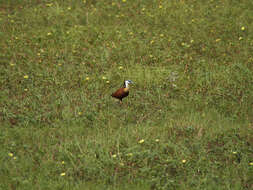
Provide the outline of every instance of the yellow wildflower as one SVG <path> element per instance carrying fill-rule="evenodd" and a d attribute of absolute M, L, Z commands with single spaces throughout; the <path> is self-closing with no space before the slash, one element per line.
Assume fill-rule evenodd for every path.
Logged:
<path fill-rule="evenodd" d="M 164 37 L 164 34 L 160 34 L 160 37 Z"/>
<path fill-rule="evenodd" d="M 121 66 L 119 66 L 120 71 L 122 69 L 124 68 Z"/>
<path fill-rule="evenodd" d="M 143 144 L 145 140 L 143 139 L 141 139 L 138 143 L 142 144 L 142 142 Z"/>
<path fill-rule="evenodd" d="M 12 158 L 15 160 L 18 158 L 15 156 Z"/>
<path fill-rule="evenodd" d="M 122 2 L 126 2 L 126 0 L 122 0 Z"/>
<path fill-rule="evenodd" d="M 160 10 L 162 7 L 162 5 L 159 5 Z"/>
<path fill-rule="evenodd" d="M 159 139 L 156 139 L 155 142 L 159 142 Z"/>
<path fill-rule="evenodd" d="M 241 30 L 244 31 L 245 29 L 244 25 L 243 27 L 242 25 Z"/>
<path fill-rule="evenodd" d="M 109 82 L 111 81 L 106 81 L 107 84 L 111 83 Z"/>
<path fill-rule="evenodd" d="M 90 80 L 89 76 L 88 78 L 87 76 L 85 80 L 87 81 Z"/>
<path fill-rule="evenodd" d="M 7 154 L 11 157 L 13 157 L 13 153 L 9 153 Z"/>
<path fill-rule="evenodd" d="M 53 34 L 50 32 L 47 33 L 48 37 L 49 36 Z"/>
<path fill-rule="evenodd" d="M 82 115 L 82 112 L 78 112 L 78 115 Z"/>
<path fill-rule="evenodd" d="M 182 160 L 182 163 L 186 163 L 186 160 Z"/>
<path fill-rule="evenodd" d="M 232 152 L 233 154 L 237 154 L 237 152 L 235 151 Z"/>
<path fill-rule="evenodd" d="M 68 7 L 68 10 L 71 10 L 71 7 Z"/>
<path fill-rule="evenodd" d="M 106 80 L 106 77 L 104 76 L 101 78 L 104 80 Z"/>
<path fill-rule="evenodd" d="M 65 164 L 64 160 L 63 162 L 62 160 L 61 164 Z"/>
<path fill-rule="evenodd" d="M 59 175 L 64 176 L 67 174 L 64 172 Z"/>
<path fill-rule="evenodd" d="M 242 40 L 244 38 L 240 37 L 239 36 L 239 40 Z"/>
<path fill-rule="evenodd" d="M 16 64 L 10 63 L 10 66 L 14 66 Z"/>
<path fill-rule="evenodd" d="M 27 92 L 29 90 L 25 88 L 24 91 Z"/>
<path fill-rule="evenodd" d="M 252 166 L 253 166 L 253 162 L 250 162 L 249 165 Z"/>
<path fill-rule="evenodd" d="M 30 77 L 28 75 L 24 75 L 24 79 L 28 79 Z"/>
<path fill-rule="evenodd" d="M 218 42 L 222 39 L 217 38 L 219 39 L 216 39 L 216 42 Z"/>
<path fill-rule="evenodd" d="M 116 158 L 117 156 L 118 155 L 114 154 L 113 153 L 112 158 Z"/>

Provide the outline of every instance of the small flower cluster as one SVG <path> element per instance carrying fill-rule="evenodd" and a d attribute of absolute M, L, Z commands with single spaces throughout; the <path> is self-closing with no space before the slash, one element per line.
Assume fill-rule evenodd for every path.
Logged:
<path fill-rule="evenodd" d="M 16 155 L 15 157 L 14 154 L 10 152 L 9 154 L 8 152 L 8 156 L 13 158 L 15 161 L 17 159 Z"/>

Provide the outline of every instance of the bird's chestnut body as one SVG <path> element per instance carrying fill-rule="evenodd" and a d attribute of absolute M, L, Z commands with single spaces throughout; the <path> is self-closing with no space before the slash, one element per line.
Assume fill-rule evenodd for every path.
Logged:
<path fill-rule="evenodd" d="M 115 91 L 112 95 L 112 97 L 119 99 L 121 101 L 123 101 L 121 100 L 129 95 L 129 91 L 127 91 L 123 88 L 118 89 L 116 92 Z"/>

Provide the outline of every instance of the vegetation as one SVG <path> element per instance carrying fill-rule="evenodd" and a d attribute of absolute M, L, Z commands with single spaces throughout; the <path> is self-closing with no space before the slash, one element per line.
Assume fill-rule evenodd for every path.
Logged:
<path fill-rule="evenodd" d="M 148 0 L 99 0 L 73 1 L 8 0 L 0 2 L 0 164 L 0 189 L 145 189 L 253 189 L 253 30 L 253 0 L 211 0 L 205 1 L 187 0 L 154 1 Z M 124 79 L 131 79 L 134 83 L 127 98 L 123 100 L 123 106 L 109 95 L 121 86 Z"/>

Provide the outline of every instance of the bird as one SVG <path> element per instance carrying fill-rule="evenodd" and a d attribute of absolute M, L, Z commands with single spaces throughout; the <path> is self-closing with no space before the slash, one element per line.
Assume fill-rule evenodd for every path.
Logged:
<path fill-rule="evenodd" d="M 129 84 L 133 84 L 134 83 L 130 80 L 125 80 L 123 85 L 125 86 L 121 88 L 120 88 L 110 95 L 112 96 L 112 97 L 120 100 L 120 103 L 122 103 L 122 99 L 128 96 L 129 94 Z"/>

